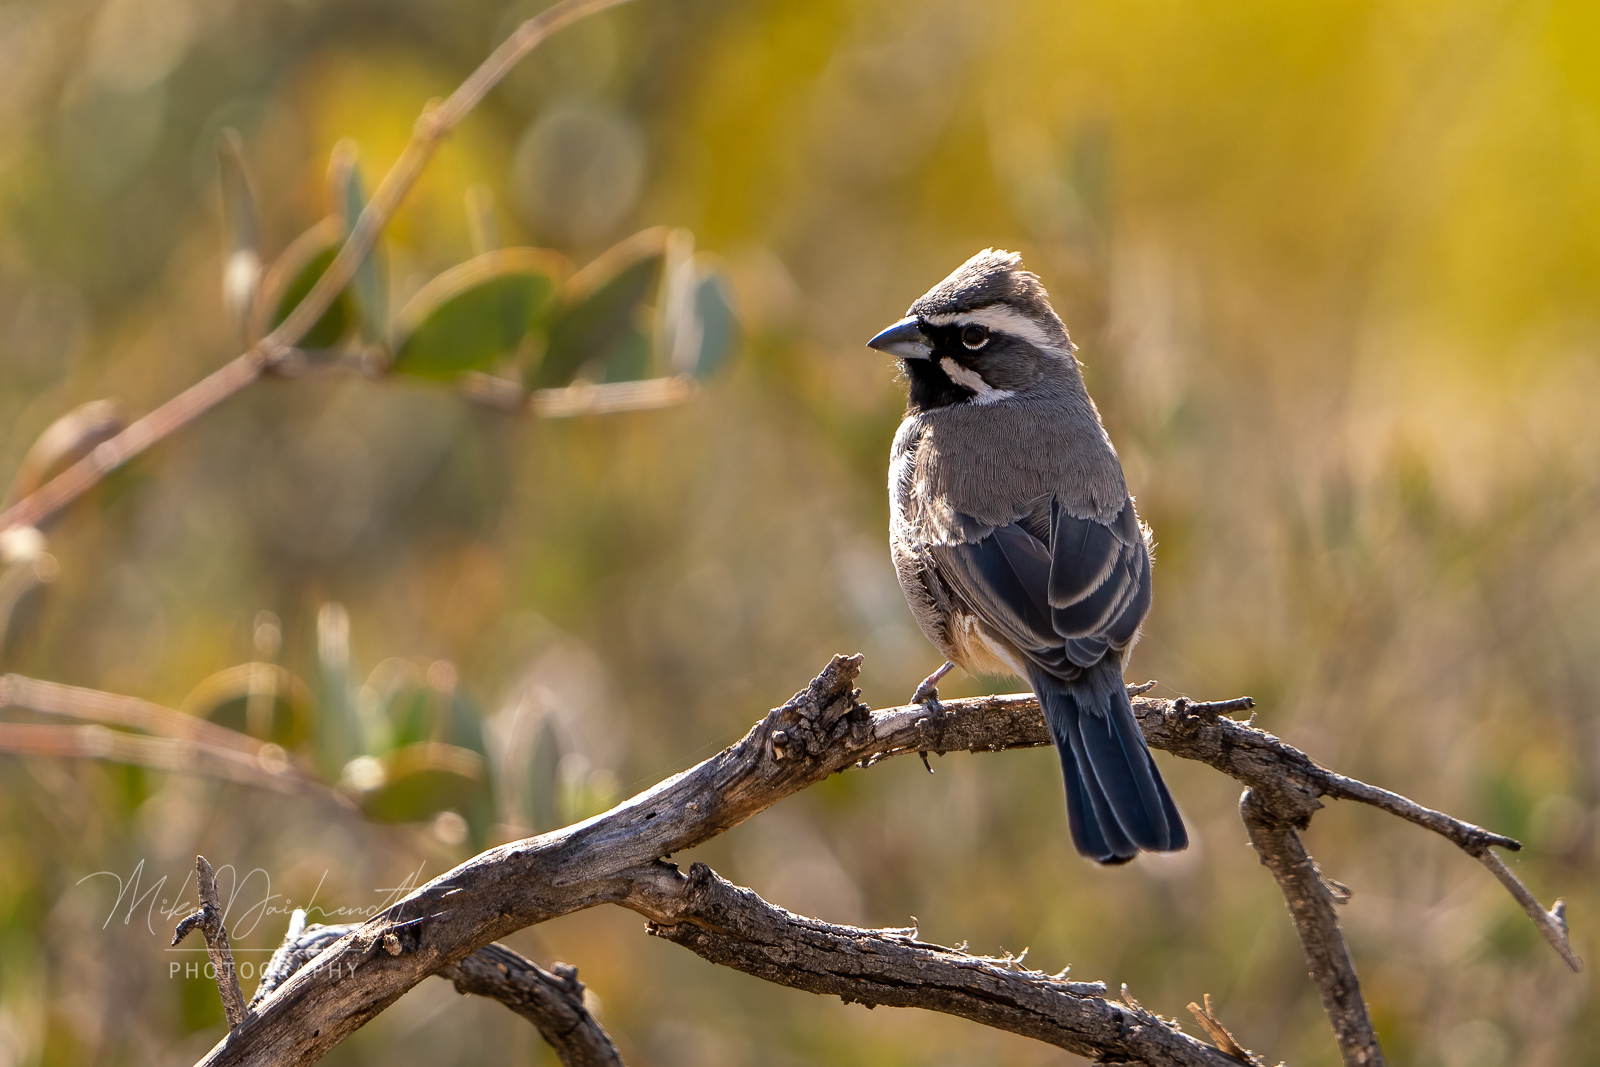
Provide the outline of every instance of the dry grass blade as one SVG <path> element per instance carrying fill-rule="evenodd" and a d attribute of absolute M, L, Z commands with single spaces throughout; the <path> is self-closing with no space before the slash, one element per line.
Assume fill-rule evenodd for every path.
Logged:
<path fill-rule="evenodd" d="M 1262 1061 L 1246 1049 L 1242 1047 L 1215 1015 L 1212 1006 L 1209 993 L 1203 995 L 1204 1007 L 1194 1002 L 1188 1003 L 1187 1008 L 1218 1049 L 1225 1054 L 1233 1057 L 1246 1064 L 1259 1065 Z"/>
<path fill-rule="evenodd" d="M 133 697 L 10 674 L 0 678 L 0 708 L 13 707 L 141 730 L 160 736 L 190 741 L 215 749 L 234 751 L 254 757 L 260 756 L 266 743 L 198 717 Z"/>
<path fill-rule="evenodd" d="M 143 737 L 98 725 L 62 726 L 43 724 L 0 723 L 0 753 L 57 758 L 95 759 L 169 772 L 191 774 L 287 794 L 317 796 L 348 806 L 342 794 L 291 769 L 280 755 L 275 761 L 269 751 L 264 759 L 183 739 Z"/>

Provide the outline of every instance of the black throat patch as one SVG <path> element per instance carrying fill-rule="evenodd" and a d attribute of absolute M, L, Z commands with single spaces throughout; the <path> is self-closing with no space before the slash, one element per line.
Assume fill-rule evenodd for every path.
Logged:
<path fill-rule="evenodd" d="M 907 409 L 908 413 L 935 409 L 970 401 L 976 394 L 972 389 L 955 383 L 940 366 L 935 353 L 935 358 L 915 358 L 903 360 L 909 380 L 909 388 Z"/>

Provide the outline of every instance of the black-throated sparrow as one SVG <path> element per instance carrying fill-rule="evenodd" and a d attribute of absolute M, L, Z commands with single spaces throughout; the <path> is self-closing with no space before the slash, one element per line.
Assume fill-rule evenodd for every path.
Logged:
<path fill-rule="evenodd" d="M 1082 380 L 1073 345 L 1037 276 L 1023 269 L 1018 254 L 991 249 L 977 254 L 910 306 L 907 316 L 867 342 L 901 359 L 909 384 L 908 410 L 892 445 L 889 479 L 892 554 L 902 589 L 921 629 L 949 661 L 920 685 L 914 701 L 937 701 L 936 682 L 954 665 L 979 673 L 1012 673 L 1025 679 L 1039 698 L 1064 771 L 1071 833 L 1078 851 L 1104 864 L 1128 862 L 1141 850 L 1166 851 L 1187 847 L 1186 830 L 1141 734 L 1121 674 L 1151 604 L 1151 545 L 1125 484 L 1120 463 Z"/>

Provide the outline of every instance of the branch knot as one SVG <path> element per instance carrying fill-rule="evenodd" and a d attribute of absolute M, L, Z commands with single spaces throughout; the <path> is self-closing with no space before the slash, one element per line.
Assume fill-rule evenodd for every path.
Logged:
<path fill-rule="evenodd" d="M 844 736 L 871 731 L 871 710 L 859 701 L 860 690 L 853 686 L 864 658 L 859 654 L 849 656 L 837 655 L 809 685 L 784 704 L 770 713 L 766 721 L 772 758 L 777 761 L 819 757 Z"/>

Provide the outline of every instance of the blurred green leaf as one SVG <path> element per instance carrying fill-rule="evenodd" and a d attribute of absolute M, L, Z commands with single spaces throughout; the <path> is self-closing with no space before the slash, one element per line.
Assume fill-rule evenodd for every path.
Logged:
<path fill-rule="evenodd" d="M 387 266 L 381 239 L 356 268 L 351 287 L 360 309 L 360 323 L 365 340 L 376 343 L 381 340 L 386 331 L 388 316 Z M 347 163 L 341 167 L 342 203 L 340 207 L 345 223 L 345 237 L 353 230 L 366 205 L 362 178 L 352 144 Z"/>
<path fill-rule="evenodd" d="M 372 756 L 380 756 L 394 749 L 433 738 L 435 713 L 422 670 L 414 661 L 400 657 L 390 657 L 379 662 L 359 688 L 358 717 L 362 723 L 364 742 L 361 751 Z"/>
<path fill-rule="evenodd" d="M 498 250 L 501 246 L 499 228 L 495 213 L 494 194 L 487 185 L 480 183 L 468 188 L 465 198 L 469 232 L 475 256 Z"/>
<path fill-rule="evenodd" d="M 572 279 L 563 295 L 562 307 L 551 326 L 548 346 L 543 360 L 531 371 L 530 388 L 549 388 L 567 385 L 583 370 L 596 381 L 632 380 L 649 376 L 652 347 L 648 326 L 642 321 L 644 307 L 655 298 L 662 278 L 668 230 L 654 227 L 637 234 L 607 251 Z"/>
<path fill-rule="evenodd" d="M 597 368 L 599 381 L 606 383 L 637 381 L 651 377 L 654 347 L 649 336 L 640 328 L 636 327 L 621 336 L 608 352 L 603 362 Z"/>
<path fill-rule="evenodd" d="M 515 353 L 528 333 L 547 321 L 561 282 L 567 271 L 565 260 L 553 252 L 528 248 L 516 248 L 487 252 L 436 277 L 411 300 L 399 314 L 393 370 L 423 378 L 449 380 L 468 370 L 484 370 Z"/>
<path fill-rule="evenodd" d="M 473 807 L 486 786 L 487 778 L 485 765 L 481 755 L 466 749 L 431 741 L 425 741 L 397 748 L 378 761 L 383 773 L 375 787 L 365 792 L 361 799 L 362 808 L 369 817 L 385 822 L 418 822 L 443 810 L 458 810 Z"/>
<path fill-rule="evenodd" d="M 424 684 L 402 688 L 393 692 L 384 707 L 385 716 L 390 725 L 390 744 L 396 749 L 435 738 L 439 710 L 437 694 Z"/>
<path fill-rule="evenodd" d="M 263 335 L 280 325 L 304 298 L 333 261 L 344 238 L 344 228 L 341 219 L 330 217 L 317 224 L 290 244 L 275 262 L 263 284 L 261 306 L 267 310 L 255 333 Z M 297 346 L 306 349 L 323 349 L 333 347 L 348 334 L 359 315 L 348 285 L 312 327 L 297 342 Z"/>
<path fill-rule="evenodd" d="M 350 673 L 349 614 L 341 603 L 330 601 L 321 605 L 316 616 L 317 660 L 318 669 L 317 716 L 314 747 L 318 768 L 327 782 L 337 781 L 348 760 L 366 750 L 367 738 L 353 701 Z"/>
<path fill-rule="evenodd" d="M 482 727 L 482 716 L 476 705 L 462 688 L 456 688 L 449 694 L 443 714 L 443 739 L 450 743 L 476 752 L 487 759 L 488 751 Z"/>
<path fill-rule="evenodd" d="M 184 711 L 247 735 L 292 749 L 308 741 L 312 737 L 313 705 L 311 690 L 303 681 L 283 667 L 268 663 L 245 663 L 218 672 L 206 678 L 192 689 L 181 706 Z"/>
<path fill-rule="evenodd" d="M 698 332 L 694 345 L 688 349 L 692 358 L 687 366 L 678 368 L 700 378 L 705 378 L 719 371 L 730 361 L 742 342 L 741 324 L 735 311 L 731 287 L 722 271 L 714 267 L 702 267 L 699 272 L 693 299 L 694 327 Z"/>

